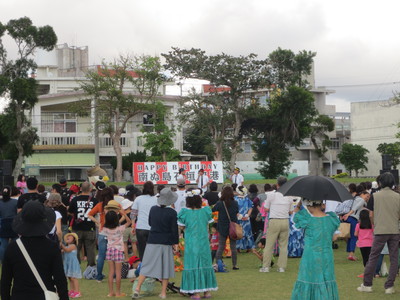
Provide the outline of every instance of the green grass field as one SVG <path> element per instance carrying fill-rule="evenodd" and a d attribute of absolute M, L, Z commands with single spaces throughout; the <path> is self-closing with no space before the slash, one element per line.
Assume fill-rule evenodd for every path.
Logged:
<path fill-rule="evenodd" d="M 213 293 L 212 298 L 217 299 L 241 300 L 250 299 L 258 300 L 265 299 L 275 300 L 289 299 L 297 276 L 298 267 L 300 259 L 294 258 L 290 258 L 288 262 L 288 267 L 286 273 L 278 273 L 275 268 L 269 273 L 259 273 L 258 269 L 259 265 L 258 259 L 252 253 L 240 253 L 238 256 L 239 271 L 231 271 L 231 259 L 223 259 L 230 271 L 227 273 L 216 273 L 219 289 L 218 291 Z M 400 279 L 398 276 L 395 286 L 399 293 L 392 295 L 385 295 L 383 286 L 385 278 L 378 278 L 374 280 L 373 293 L 360 293 L 355 288 L 360 285 L 362 280 L 356 276 L 363 271 L 362 261 L 351 262 L 346 259 L 345 244 L 341 240 L 339 243 L 339 249 L 334 250 L 335 260 L 335 271 L 339 289 L 340 299 L 363 300 L 374 300 L 382 298 L 387 299 L 399 299 L 400 289 Z M 80 282 L 83 299 L 110 299 L 106 296 L 108 292 L 107 282 L 98 283 L 93 280 L 88 280 L 82 279 Z M 129 295 L 124 299 L 130 299 L 132 286 L 129 279 L 123 279 L 122 286 L 122 291 Z M 158 295 L 160 291 L 160 284 L 156 282 L 156 288 L 153 296 L 143 297 L 143 299 L 159 299 Z M 174 299 L 183 299 L 185 298 L 177 294 L 169 293 L 167 298 Z M 179 286 L 181 273 L 176 273 L 176 278 L 171 280 L 175 282 Z M 361 255 L 357 250 L 356 254 L 361 260 Z M 104 271 L 107 273 L 107 267 Z"/>

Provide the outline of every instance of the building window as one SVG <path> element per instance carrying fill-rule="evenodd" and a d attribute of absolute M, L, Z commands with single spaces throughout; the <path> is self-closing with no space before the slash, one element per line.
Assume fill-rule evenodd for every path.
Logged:
<path fill-rule="evenodd" d="M 143 116 L 143 131 L 146 132 L 153 132 L 154 130 L 154 125 L 153 114 L 149 113 L 144 113 Z"/>
<path fill-rule="evenodd" d="M 333 149 L 340 149 L 340 143 L 339 138 L 331 138 L 330 141 L 331 139 L 331 144 L 330 148 Z"/>
<path fill-rule="evenodd" d="M 245 154 L 246 153 L 252 153 L 252 143 L 247 141 L 242 143 L 242 148 Z"/>
<path fill-rule="evenodd" d="M 52 132 L 67 133 L 76 132 L 76 127 L 77 122 L 76 115 L 72 113 L 43 113 L 41 121 L 41 132 Z"/>
<path fill-rule="evenodd" d="M 143 116 L 143 125 L 148 126 L 154 126 L 153 119 L 153 115 L 149 113 L 144 113 Z"/>

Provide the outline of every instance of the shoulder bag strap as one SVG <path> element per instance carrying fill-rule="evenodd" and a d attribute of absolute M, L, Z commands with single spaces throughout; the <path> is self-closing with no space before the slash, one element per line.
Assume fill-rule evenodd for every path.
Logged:
<path fill-rule="evenodd" d="M 229 221 L 231 222 L 231 219 L 228 211 L 224 201 L 222 201 L 226 211 Z"/>
<path fill-rule="evenodd" d="M 32 271 L 43 291 L 47 291 L 47 289 L 38 272 L 29 255 L 20 238 L 19 237 L 16 241 L 27 262 L 30 267 Z"/>

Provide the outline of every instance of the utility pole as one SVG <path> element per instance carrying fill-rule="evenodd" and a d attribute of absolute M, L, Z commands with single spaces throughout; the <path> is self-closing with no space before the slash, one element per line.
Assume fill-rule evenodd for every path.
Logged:
<path fill-rule="evenodd" d="M 98 166 L 100 165 L 99 150 L 99 129 L 98 122 L 97 103 L 97 99 L 93 99 L 92 102 L 92 107 L 93 107 L 92 111 L 92 115 L 94 127 L 94 133 L 95 155 L 95 165 Z"/>

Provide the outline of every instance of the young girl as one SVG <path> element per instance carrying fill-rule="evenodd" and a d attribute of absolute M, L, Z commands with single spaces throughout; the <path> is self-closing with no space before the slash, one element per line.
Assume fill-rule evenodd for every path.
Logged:
<path fill-rule="evenodd" d="M 21 194 L 23 194 L 27 192 L 27 185 L 25 176 L 22 174 L 21 173 L 18 177 L 16 187 L 20 190 Z"/>
<path fill-rule="evenodd" d="M 79 290 L 79 286 L 78 279 L 82 278 L 81 270 L 79 262 L 77 257 L 77 253 L 78 237 L 76 233 L 67 233 L 64 237 L 64 242 L 66 243 L 66 247 L 62 242 L 61 247 L 64 253 L 64 266 L 65 276 L 68 277 L 70 284 L 70 290 L 68 294 L 70 298 L 78 298 L 82 296 Z"/>
<path fill-rule="evenodd" d="M 338 289 L 335 277 L 332 244 L 332 239 L 333 235 L 340 223 L 338 217 L 332 212 L 324 213 L 321 206 L 323 201 L 312 201 L 304 200 L 303 204 L 299 203 L 296 207 L 294 220 L 296 227 L 305 229 L 305 243 L 303 255 L 301 259 L 297 280 L 293 289 L 291 299 L 296 300 L 328 299 L 335 300 L 339 299 Z M 301 205 L 305 205 L 306 209 L 300 210 Z"/>
<path fill-rule="evenodd" d="M 361 210 L 359 218 L 359 222 L 356 226 L 354 235 L 358 238 L 357 245 L 360 249 L 362 255 L 364 268 L 366 266 L 370 254 L 373 241 L 373 231 L 374 233 L 373 227 L 371 223 L 369 210 Z M 357 276 L 363 279 L 363 273 Z"/>
<path fill-rule="evenodd" d="M 124 216 L 126 223 L 123 225 L 119 226 L 119 218 L 117 212 L 114 210 L 109 210 L 105 216 L 105 223 L 101 233 L 107 237 L 108 244 L 107 242 L 106 260 L 108 261 L 109 269 L 108 284 L 109 288 L 109 292 L 108 297 L 124 297 L 127 295 L 125 293 L 121 293 L 120 289 L 121 283 L 121 272 L 122 262 L 124 262 L 124 253 L 123 234 L 126 228 L 131 225 L 131 220 L 125 214 Z M 114 289 L 113 285 L 114 275 L 116 280 L 116 291 L 114 294 Z M 106 205 L 105 209 L 107 210 L 110 208 Z"/>
<path fill-rule="evenodd" d="M 214 223 L 211 228 L 210 244 L 211 248 L 212 261 L 213 263 L 218 249 L 219 241 L 219 235 L 217 231 L 217 225 Z"/>

